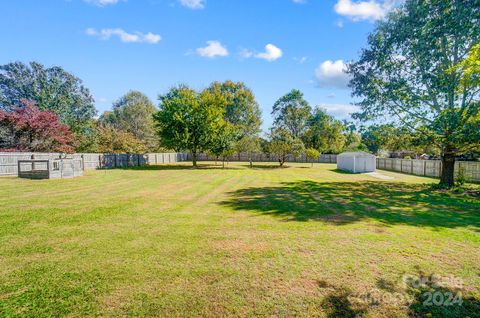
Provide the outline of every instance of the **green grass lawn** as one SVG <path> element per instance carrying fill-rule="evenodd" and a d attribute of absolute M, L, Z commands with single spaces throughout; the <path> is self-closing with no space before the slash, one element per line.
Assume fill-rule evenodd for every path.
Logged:
<path fill-rule="evenodd" d="M 247 164 L 235 163 L 224 170 L 203 164 L 203 168 L 194 170 L 187 165 L 87 172 L 85 176 L 77 179 L 36 181 L 11 178 L 0 178 L 0 316 L 116 316 L 213 317 L 226 316 L 313 317 L 400 317 L 409 316 L 452 317 L 480 317 L 480 199 L 430 190 L 429 184 L 437 180 L 384 172 L 395 179 L 386 181 L 366 176 L 337 172 L 334 165 L 319 164 L 310 169 L 308 164 L 297 164 L 281 170 L 267 164 L 248 169 Z M 453 276 L 463 281 L 461 286 L 443 286 L 442 291 L 462 292 L 463 306 L 422 306 L 424 289 L 409 289 L 401 280 L 404 274 Z M 376 302 L 365 295 L 374 295 Z"/>

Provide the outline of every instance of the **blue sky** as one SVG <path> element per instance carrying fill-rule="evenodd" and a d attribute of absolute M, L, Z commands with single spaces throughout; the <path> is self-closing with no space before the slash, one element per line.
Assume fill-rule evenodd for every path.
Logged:
<path fill-rule="evenodd" d="M 346 86 L 347 78 L 343 71 L 345 62 L 356 59 L 376 21 L 382 18 L 393 5 L 394 0 L 182 0 L 2 0 L 0 4 L 2 15 L 0 22 L 0 63 L 39 61 L 47 66 L 58 65 L 81 78 L 94 95 L 99 113 L 111 108 L 111 103 L 132 88 L 146 93 L 157 105 L 157 96 L 175 84 L 184 83 L 200 90 L 215 80 L 244 81 L 254 92 L 263 112 L 263 129 L 267 130 L 271 123 L 270 111 L 275 100 L 293 88 L 300 89 L 312 106 L 321 105 L 337 118 L 347 118 L 352 110 L 350 92 Z"/>

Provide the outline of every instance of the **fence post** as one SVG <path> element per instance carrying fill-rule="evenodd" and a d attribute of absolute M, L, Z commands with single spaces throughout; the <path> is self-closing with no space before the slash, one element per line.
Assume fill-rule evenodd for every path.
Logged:
<path fill-rule="evenodd" d="M 84 155 L 85 154 L 82 154 L 81 157 L 82 171 L 85 171 Z"/>

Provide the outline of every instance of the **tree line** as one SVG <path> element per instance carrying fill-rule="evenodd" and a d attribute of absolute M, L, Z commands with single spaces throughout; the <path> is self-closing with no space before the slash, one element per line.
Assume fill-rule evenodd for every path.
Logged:
<path fill-rule="evenodd" d="M 408 150 L 418 153 L 424 152 L 440 156 L 443 163 L 441 183 L 449 186 L 453 185 L 455 158 L 461 154 L 478 152 L 480 147 L 480 7 L 477 0 L 455 0 L 433 1 L 407 0 L 376 26 L 369 36 L 367 46 L 362 51 L 358 60 L 349 64 L 347 72 L 351 76 L 350 87 L 360 111 L 353 115 L 355 123 L 336 120 L 319 106 L 311 107 L 299 90 L 293 90 L 278 99 L 272 107 L 273 124 L 265 139 L 260 136 L 261 111 L 252 91 L 242 82 L 215 82 L 199 92 L 185 85 L 178 85 L 158 97 L 158 107 L 141 92 L 130 91 L 113 103 L 112 110 L 102 114 L 97 119 L 93 96 L 80 79 L 57 66 L 48 68 L 37 62 L 27 64 L 16 62 L 0 66 L 0 147 L 3 151 L 122 152 L 149 152 L 165 150 L 190 151 L 195 166 L 199 153 L 206 152 L 223 161 L 237 151 L 251 155 L 258 152 L 275 155 L 282 167 L 289 155 L 298 156 L 305 154 L 313 160 L 321 153 L 337 153 L 347 150 L 373 152 Z"/>
<path fill-rule="evenodd" d="M 273 125 L 266 136 L 261 136 L 261 111 L 253 93 L 244 83 L 231 81 L 215 82 L 201 91 L 196 91 L 185 85 L 179 85 L 158 96 L 158 107 L 145 95 L 138 91 L 130 91 L 112 103 L 112 109 L 103 113 L 97 118 L 92 96 L 81 80 L 59 67 L 46 68 L 41 64 L 33 62 L 28 65 L 17 62 L 0 66 L 1 99 L 0 108 L 0 149 L 12 151 L 40 151 L 126 153 L 137 153 L 163 151 L 187 151 L 192 153 L 194 166 L 199 153 L 207 153 L 223 161 L 234 153 L 246 153 L 251 159 L 255 153 L 267 153 L 279 158 L 279 164 L 283 166 L 288 157 L 305 155 L 313 161 L 322 153 L 333 154 L 348 150 L 352 151 L 361 150 L 377 153 L 381 150 L 401 150 L 413 148 L 414 140 L 408 130 L 397 128 L 391 125 L 377 125 L 357 128 L 353 123 L 337 120 L 320 107 L 311 107 L 299 90 L 293 90 L 278 99 L 272 107 Z"/>
<path fill-rule="evenodd" d="M 321 107 L 312 108 L 299 90 L 293 90 L 279 99 L 273 106 L 274 124 L 266 139 L 261 137 L 261 111 L 253 93 L 244 83 L 231 81 L 215 82 L 201 91 L 196 91 L 185 85 L 179 85 L 158 96 L 158 107 L 142 92 L 130 91 L 113 103 L 112 108 L 96 118 L 97 113 L 92 95 L 80 79 L 59 67 L 48 68 L 36 62 L 26 64 L 16 62 L 0 66 L 0 148 L 4 151 L 51 151 L 74 152 L 137 153 L 171 150 L 191 152 L 196 165 L 197 154 L 205 152 L 222 160 L 235 153 L 247 153 L 251 157 L 256 153 L 262 152 L 278 156 L 282 166 L 288 155 L 298 156 L 308 150 L 311 158 L 322 153 L 338 153 L 345 149 L 367 149 L 360 141 L 362 137 L 353 130 L 347 130 L 345 124 L 329 115 Z"/>

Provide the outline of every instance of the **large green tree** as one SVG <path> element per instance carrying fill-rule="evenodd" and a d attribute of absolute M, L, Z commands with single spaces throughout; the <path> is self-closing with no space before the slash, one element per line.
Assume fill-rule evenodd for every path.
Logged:
<path fill-rule="evenodd" d="M 307 124 L 311 112 L 311 108 L 307 101 L 303 97 L 303 93 L 294 89 L 276 101 L 273 107 L 272 114 L 274 118 L 274 128 L 281 128 L 287 131 L 294 139 L 301 138 L 307 128 Z"/>
<path fill-rule="evenodd" d="M 110 112 L 105 112 L 100 118 L 100 122 L 112 125 L 117 129 L 125 131 L 134 134 L 135 138 L 143 142 L 147 151 L 156 151 L 158 147 L 158 141 L 155 135 L 155 130 L 153 116 L 156 112 L 156 108 L 147 96 L 138 91 L 130 91 L 112 104 L 114 109 Z"/>
<path fill-rule="evenodd" d="M 216 94 L 221 94 L 225 100 L 225 109 L 224 116 L 225 120 L 232 124 L 238 139 L 248 136 L 255 136 L 260 132 L 261 118 L 261 111 L 253 93 L 243 82 L 235 82 L 228 80 L 222 83 L 220 82 L 214 82 L 209 86 L 208 90 Z"/>
<path fill-rule="evenodd" d="M 94 105 L 94 100 L 89 90 L 85 87 L 80 79 L 69 73 L 59 66 L 55 66 L 47 68 L 40 63 L 34 62 L 27 64 L 19 62 L 15 62 L 0 66 L 0 109 L 9 111 L 13 105 L 21 106 L 21 100 L 24 99 L 34 101 L 38 108 L 43 111 L 47 110 L 53 112 L 58 115 L 62 123 L 68 125 L 73 132 L 77 134 L 83 134 L 91 119 L 95 116 L 96 112 Z"/>
<path fill-rule="evenodd" d="M 478 146 L 480 141 L 479 108 L 479 85 L 474 79 L 479 77 L 478 72 L 469 72 L 462 62 L 467 60 L 475 45 L 479 43 L 480 31 L 480 2 L 476 0 L 408 0 L 392 13 L 384 21 L 379 23 L 368 38 L 368 47 L 363 50 L 360 59 L 349 66 L 348 71 L 352 78 L 350 85 L 353 90 L 353 95 L 361 100 L 358 104 L 361 108 L 358 118 L 366 120 L 377 118 L 382 115 L 387 119 L 395 119 L 403 125 L 427 137 L 441 149 L 442 163 L 442 171 L 440 183 L 449 186 L 454 185 L 454 165 L 456 156 Z"/>
<path fill-rule="evenodd" d="M 160 105 L 159 110 L 154 116 L 155 121 L 161 143 L 165 147 L 178 150 L 188 150 L 192 155 L 193 166 L 197 167 L 197 158 L 199 153 L 205 151 L 210 150 L 225 122 L 223 118 L 226 104 L 224 97 L 216 92 L 205 90 L 199 93 L 192 89 L 184 85 L 171 88 L 166 94 L 159 96 Z"/>
<path fill-rule="evenodd" d="M 345 128 L 342 122 L 327 114 L 325 110 L 317 106 L 314 110 L 307 123 L 307 128 L 302 138 L 306 146 L 314 148 L 323 153 L 339 153 L 344 149 L 346 140 L 344 133 Z"/>

